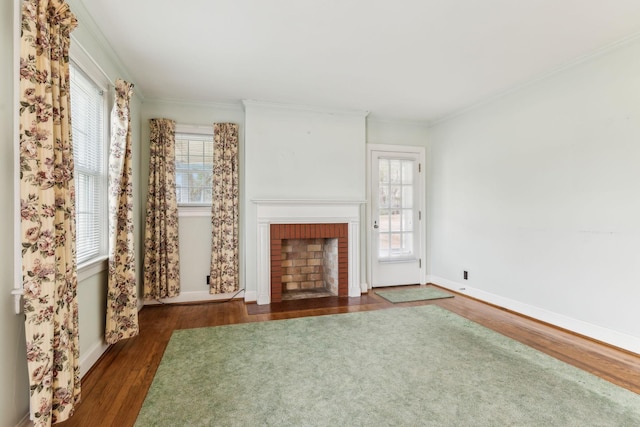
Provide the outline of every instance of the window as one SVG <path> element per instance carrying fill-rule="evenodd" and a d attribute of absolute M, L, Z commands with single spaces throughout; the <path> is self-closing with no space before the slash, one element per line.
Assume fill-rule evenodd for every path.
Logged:
<path fill-rule="evenodd" d="M 85 264 L 106 255 L 107 249 L 106 241 L 107 219 L 107 183 L 105 114 L 106 108 L 104 91 L 75 64 L 71 61 L 70 70 L 70 90 L 72 133 L 74 154 L 74 169 L 76 200 L 76 245 L 78 265 Z"/>
<path fill-rule="evenodd" d="M 213 134 L 181 132 L 177 131 L 175 136 L 176 192 L 178 204 L 184 206 L 211 206 L 212 198 L 213 170 Z"/>

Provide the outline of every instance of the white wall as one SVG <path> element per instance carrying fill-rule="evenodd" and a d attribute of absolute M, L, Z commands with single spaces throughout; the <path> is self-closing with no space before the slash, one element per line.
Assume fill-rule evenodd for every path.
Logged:
<path fill-rule="evenodd" d="M 248 300 L 256 300 L 256 273 L 257 263 L 256 252 L 257 240 L 255 199 L 335 199 L 355 201 L 365 201 L 365 151 L 366 125 L 364 113 L 336 112 L 326 112 L 292 106 L 247 102 L 245 106 L 246 119 L 244 169 L 245 186 L 243 196 L 245 214 L 243 228 L 246 232 L 243 239 L 246 259 L 246 287 Z M 359 277 L 365 277 L 363 270 Z"/>
<path fill-rule="evenodd" d="M 367 118 L 367 144 L 397 145 L 418 146 L 427 146 L 429 131 L 428 126 L 424 123 L 415 122 L 393 121 L 371 118 Z"/>
<path fill-rule="evenodd" d="M 210 209 L 199 216 L 184 216 L 184 209 L 180 211 L 179 226 L 180 277 L 181 292 L 179 297 L 167 299 L 167 302 L 193 301 L 226 298 L 231 295 L 223 295 L 213 296 L 209 294 L 209 288 L 206 282 L 206 276 L 210 274 L 211 242 L 212 231 Z M 144 172 L 145 178 L 141 184 L 142 194 L 146 197 L 148 185 L 149 145 L 149 119 L 156 118 L 165 118 L 174 120 L 177 124 L 210 127 L 217 122 L 231 122 L 239 125 L 239 156 L 241 160 L 244 155 L 244 113 L 241 105 L 213 104 L 193 104 L 164 101 L 151 100 L 144 103 L 140 125 L 142 132 L 142 155 L 141 168 Z M 243 262 L 241 261 L 240 281 L 244 281 Z M 243 166 L 242 159 L 239 167 L 242 175 Z M 244 185 L 244 181 L 241 176 L 241 192 Z M 240 209 L 242 219 L 244 209 L 241 204 Z M 146 198 L 142 202 L 144 211 L 146 204 Z M 139 231 L 144 235 L 144 227 Z"/>
<path fill-rule="evenodd" d="M 430 131 L 429 227 L 432 281 L 455 289 L 463 287 L 471 294 L 640 353 L 640 285 L 640 50 L 640 40 L 603 55 L 598 56 L 476 109 L 436 125 Z M 469 280 L 463 281 L 463 270 L 469 271 Z"/>
<path fill-rule="evenodd" d="M 362 198 L 364 193 L 365 113 L 338 113 L 307 110 L 303 108 L 255 103 L 247 103 L 246 108 L 246 162 L 247 198 L 303 198 Z"/>

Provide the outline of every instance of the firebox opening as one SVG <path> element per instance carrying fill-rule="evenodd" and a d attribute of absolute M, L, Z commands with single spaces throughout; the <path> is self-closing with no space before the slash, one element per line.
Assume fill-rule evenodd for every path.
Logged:
<path fill-rule="evenodd" d="M 282 300 L 314 298 L 338 295 L 338 238 L 306 238 L 304 239 L 283 239 L 281 252 L 282 282 Z"/>

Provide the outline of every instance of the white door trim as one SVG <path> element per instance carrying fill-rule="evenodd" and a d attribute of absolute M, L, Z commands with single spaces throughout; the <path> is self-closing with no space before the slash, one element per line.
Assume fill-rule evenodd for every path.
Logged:
<path fill-rule="evenodd" d="M 372 212 L 373 199 L 371 201 L 372 163 L 372 152 L 406 153 L 417 154 L 421 168 L 421 174 L 422 178 L 419 182 L 419 209 L 422 215 L 421 221 L 419 221 L 419 234 L 421 253 L 421 265 L 419 275 L 421 285 L 426 283 L 427 248 L 426 243 L 426 191 L 427 185 L 426 181 L 427 177 L 426 164 L 426 147 L 418 146 L 395 145 L 387 144 L 367 144 L 367 152 L 366 169 L 367 173 L 366 186 L 367 201 L 365 226 L 366 246 L 368 256 L 367 263 L 367 283 L 368 289 L 372 289 L 373 277 L 373 264 L 377 256 L 372 249 L 372 231 L 373 227 Z"/>

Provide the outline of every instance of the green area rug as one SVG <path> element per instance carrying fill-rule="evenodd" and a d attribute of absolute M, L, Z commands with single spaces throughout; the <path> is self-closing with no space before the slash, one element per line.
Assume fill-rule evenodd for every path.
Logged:
<path fill-rule="evenodd" d="M 640 396 L 562 362 L 436 306 L 421 306 L 184 330 L 174 332 L 136 422 L 136 426 L 535 426 L 640 426 Z"/>
<path fill-rule="evenodd" d="M 454 296 L 452 295 L 434 288 L 408 288 L 406 289 L 398 289 L 379 291 L 375 291 L 375 293 L 393 303 L 397 303 L 415 301 L 436 299 L 451 298 Z"/>

